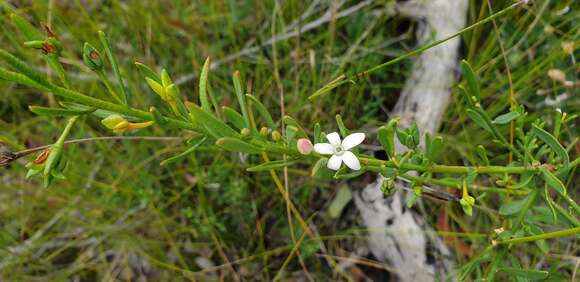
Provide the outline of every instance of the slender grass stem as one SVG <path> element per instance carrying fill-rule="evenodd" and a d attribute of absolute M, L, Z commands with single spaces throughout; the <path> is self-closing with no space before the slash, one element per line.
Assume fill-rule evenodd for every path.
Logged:
<path fill-rule="evenodd" d="M 529 236 L 509 239 L 498 241 L 497 240 L 497 244 L 515 244 L 529 242 L 554 238 L 573 235 L 580 233 L 580 226 L 575 228 L 561 230 L 553 232 L 536 235 Z"/>
<path fill-rule="evenodd" d="M 429 49 L 446 42 L 452 39 L 476 28 L 479 26 L 489 22 L 505 14 L 522 3 L 524 1 L 519 1 L 492 15 L 459 31 L 443 39 L 434 41 L 433 42 L 414 50 L 406 54 L 371 68 L 365 71 L 357 73 L 347 78 L 343 75 L 339 76 L 339 78 L 321 88 L 311 95 L 308 99 L 312 100 L 325 94 L 331 90 L 346 83 L 353 83 L 357 80 L 379 70 L 414 56 L 420 54 Z"/>

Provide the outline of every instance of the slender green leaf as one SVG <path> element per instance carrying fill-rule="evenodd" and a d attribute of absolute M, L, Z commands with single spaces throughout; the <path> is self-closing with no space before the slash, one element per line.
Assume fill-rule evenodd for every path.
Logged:
<path fill-rule="evenodd" d="M 44 39 L 44 36 L 31 24 L 26 20 L 18 15 L 13 13 L 10 16 L 12 22 L 23 34 L 28 41 L 35 40 L 40 40 Z"/>
<path fill-rule="evenodd" d="M 171 163 L 179 161 L 183 159 L 193 152 L 202 144 L 207 140 L 207 136 L 201 136 L 198 140 L 194 141 L 194 145 L 193 145 L 185 151 L 173 157 L 169 158 L 165 160 L 160 163 L 161 167 Z"/>
<path fill-rule="evenodd" d="M 63 108 L 53 108 L 47 107 L 33 106 L 29 106 L 29 109 L 34 113 L 39 115 L 50 116 L 75 116 L 92 113 L 97 109 L 95 108 L 91 108 L 87 110 L 75 110 Z"/>
<path fill-rule="evenodd" d="M 240 77 L 240 73 L 239 71 L 235 71 L 233 75 L 233 80 L 235 91 L 236 96 L 239 104 L 240 106 L 241 112 L 244 119 L 245 128 L 250 128 L 250 122 L 248 113 L 244 94 Z"/>
<path fill-rule="evenodd" d="M 346 137 L 349 133 L 349 131 L 344 124 L 344 123 L 340 114 L 337 114 L 335 117 L 337 125 L 339 129 L 341 136 Z"/>
<path fill-rule="evenodd" d="M 167 121 L 165 117 L 154 107 L 150 107 L 150 110 L 149 110 L 153 117 L 154 122 L 160 126 L 163 126 L 167 124 Z"/>
<path fill-rule="evenodd" d="M 463 74 L 463 75 L 467 83 L 467 87 L 468 93 L 471 96 L 475 96 L 478 102 L 481 98 L 479 84 L 477 80 L 476 76 L 472 68 L 467 61 L 463 60 L 462 59 L 461 66 Z"/>
<path fill-rule="evenodd" d="M 228 122 L 240 130 L 244 128 L 245 128 L 244 120 L 242 115 L 237 112 L 233 109 L 226 106 L 222 107 L 223 112 L 226 120 Z"/>
<path fill-rule="evenodd" d="M 506 124 L 519 117 L 521 113 L 517 112 L 508 112 L 510 113 L 503 114 L 495 118 L 492 123 L 497 124 Z"/>
<path fill-rule="evenodd" d="M 0 59 L 4 60 L 4 61 L 17 70 L 17 71 L 45 87 L 50 88 L 51 85 L 39 72 L 32 68 L 25 62 L 8 52 L 0 48 Z"/>
<path fill-rule="evenodd" d="M 113 53 L 111 45 L 106 35 L 103 31 L 98 31 L 99 38 L 107 56 L 111 64 L 114 74 L 118 81 L 119 86 L 121 95 L 121 98 L 125 105 L 127 104 L 127 95 L 124 84 L 118 64 L 116 58 Z"/>
<path fill-rule="evenodd" d="M 477 125 L 491 133 L 493 133 L 493 131 L 489 125 L 487 123 L 484 117 L 478 112 L 471 109 L 467 109 L 467 114 Z"/>
<path fill-rule="evenodd" d="M 224 138 L 221 138 L 216 141 L 216 145 L 226 150 L 236 152 L 256 154 L 256 153 L 260 153 L 264 150 L 256 146 L 236 138 L 226 137 L 222 137 Z"/>
<path fill-rule="evenodd" d="M 190 109 L 193 121 L 196 124 L 204 127 L 210 135 L 217 139 L 224 137 L 237 137 L 240 135 L 236 131 L 227 125 L 222 121 L 218 119 L 209 113 L 205 111 L 198 106 L 193 104 Z"/>
<path fill-rule="evenodd" d="M 499 212 L 502 215 L 507 216 L 514 215 L 518 213 L 525 207 L 528 200 L 528 198 L 524 198 L 524 199 L 512 201 L 506 204 L 501 206 Z"/>
<path fill-rule="evenodd" d="M 570 161 L 569 158 L 568 154 L 566 150 L 558 141 L 555 137 L 543 129 L 539 127 L 535 124 L 532 124 L 532 130 L 535 135 L 549 146 L 557 155 L 561 157 L 565 164 L 566 165 L 568 165 Z"/>
<path fill-rule="evenodd" d="M 502 267 L 498 269 L 498 271 L 503 272 L 507 274 L 516 276 L 524 278 L 530 280 L 540 280 L 544 279 L 548 277 L 549 273 L 548 271 L 534 270 L 525 269 L 513 267 Z"/>
<path fill-rule="evenodd" d="M 158 74 L 149 67 L 146 65 L 139 62 L 135 62 L 135 64 L 138 69 L 142 75 L 146 78 L 147 78 L 151 79 L 160 84 L 162 83 L 161 80 L 161 79 Z"/>
<path fill-rule="evenodd" d="M 343 210 L 346 206 L 352 199 L 353 198 L 352 193 L 349 187 L 345 185 L 340 188 L 328 207 L 328 213 L 330 218 L 335 219 L 339 217 Z"/>
<path fill-rule="evenodd" d="M 248 97 L 256 108 L 259 114 L 263 117 L 267 124 L 269 128 L 274 129 L 278 128 L 277 127 L 275 122 L 274 122 L 272 117 L 267 109 L 257 98 L 252 95 L 246 93 L 246 97 Z"/>
<path fill-rule="evenodd" d="M 307 138 L 306 132 L 304 130 L 300 125 L 295 119 L 288 115 L 285 115 L 283 119 L 284 124 L 295 127 L 297 129 L 296 134 L 298 137 L 303 138 Z"/>
<path fill-rule="evenodd" d="M 298 160 L 280 160 L 276 161 L 273 161 L 267 162 L 248 168 L 247 171 L 254 172 L 265 171 L 278 169 L 293 165 L 294 164 L 298 162 Z"/>
<path fill-rule="evenodd" d="M 548 170 L 546 168 L 542 167 L 541 169 L 543 177 L 547 184 L 557 192 L 561 195 L 565 196 L 567 193 L 566 188 L 559 178 L 558 178 Z"/>
<path fill-rule="evenodd" d="M 203 109 L 208 112 L 211 112 L 211 105 L 208 97 L 207 86 L 209 70 L 210 62 L 210 57 L 207 57 L 202 68 L 199 81 L 199 90 L 200 102 L 202 109 Z"/>

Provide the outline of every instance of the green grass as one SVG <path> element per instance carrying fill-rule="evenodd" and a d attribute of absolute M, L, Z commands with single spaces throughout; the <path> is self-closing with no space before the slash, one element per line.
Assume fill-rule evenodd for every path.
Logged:
<path fill-rule="evenodd" d="M 303 164 L 288 169 L 289 196 L 303 218 L 316 226 L 317 234 L 305 237 L 298 248 L 294 243 L 301 240 L 303 229 L 294 215 L 289 225 L 286 202 L 269 173 L 247 173 L 244 168 L 262 161 L 256 156 L 243 163 L 236 154 L 203 147 L 183 161 L 163 166 L 158 163 L 187 149 L 185 142 L 122 141 L 118 142 L 92 142 L 66 148 L 71 160 L 66 171 L 67 179 L 45 190 L 38 179 L 25 180 L 25 161 L 17 161 L 0 172 L 0 278 L 12 281 L 49 280 L 134 280 L 143 274 L 153 281 L 218 279 L 269 280 L 306 269 L 315 281 L 344 279 L 322 255 L 344 256 L 367 238 L 359 226 L 333 221 L 325 213 L 340 184 L 326 175 L 310 178 L 310 168 Z M 290 26 L 310 5 L 297 1 L 241 1 L 204 1 L 191 4 L 187 1 L 103 1 L 86 5 L 80 1 L 35 1 L 16 8 L 5 2 L 0 7 L 0 46 L 44 71 L 48 67 L 38 51 L 22 47 L 23 37 L 10 22 L 8 8 L 20 14 L 37 26 L 48 21 L 64 46 L 65 66 L 72 88 L 94 97 L 108 99 L 107 90 L 82 63 L 82 45 L 87 41 L 101 50 L 97 30 L 106 31 L 124 76 L 131 106 L 146 110 L 154 104 L 167 114 L 158 96 L 148 88 L 133 63 L 139 61 L 159 70 L 166 68 L 189 101 L 197 102 L 198 77 L 206 56 L 217 62 L 268 39 Z M 367 131 L 385 123 L 403 85 L 412 61 L 407 59 L 376 72 L 352 86 L 344 86 L 310 103 L 306 98 L 341 73 L 354 74 L 414 50 L 416 23 L 394 16 L 370 16 L 372 11 L 382 11 L 388 3 L 377 1 L 357 13 L 337 19 L 300 35 L 261 48 L 255 53 L 224 62 L 210 72 L 211 90 L 220 106 L 238 107 L 230 76 L 238 69 L 250 92 L 266 105 L 278 124 L 280 120 L 280 88 L 284 94 L 284 110 L 309 130 L 318 121 L 326 132 L 335 129 L 334 115 L 341 114 L 348 128 Z M 494 116 L 508 111 L 510 86 L 520 104 L 525 105 L 530 121 L 541 117 L 551 123 L 554 107 L 545 103 L 566 91 L 572 97 L 557 106 L 567 113 L 579 112 L 578 88 L 566 88 L 546 75 L 550 69 L 561 69 L 577 86 L 577 58 L 563 51 L 561 42 L 579 42 L 578 8 L 559 16 L 560 9 L 574 1 L 542 1 L 516 10 L 496 19 L 497 31 L 491 22 L 464 34 L 462 56 L 471 63 L 481 80 L 483 104 Z M 55 142 L 66 120 L 33 115 L 27 107 L 55 105 L 53 96 L 0 80 L 0 140 L 16 150 Z M 465 115 L 465 106 L 456 87 L 440 131 L 446 142 L 440 163 L 456 165 L 477 163 L 476 144 L 490 148 L 492 163 L 506 164 L 502 150 Z M 510 256 L 524 257 L 527 269 L 540 263 L 569 280 L 576 268 L 571 256 L 578 252 L 577 239 L 546 241 L 550 249 L 546 255 L 534 244 L 514 246 Z M 428 206 L 429 221 L 435 225 L 439 213 L 445 209 L 451 220 L 451 232 L 488 234 L 502 225 L 497 213 L 466 217 L 457 205 L 437 204 Z M 87 116 L 71 134 L 71 138 L 111 135 L 95 117 Z M 573 124 L 562 128 L 561 137 L 565 146 L 571 146 L 571 156 L 578 157 L 578 128 Z M 467 23 L 475 23 L 490 15 L 484 1 L 471 1 Z M 476 194 L 479 205 L 497 210 L 509 195 Z M 456 236 L 477 254 L 490 244 L 484 236 Z M 148 136 L 185 136 L 181 131 L 154 127 L 130 134 Z M 546 232 L 565 223 L 553 224 L 546 209 L 536 213 Z M 570 197 L 577 199 L 580 182 L 573 174 L 567 181 Z M 329 8 L 325 1 L 303 23 L 317 19 Z M 462 255 L 452 243 L 459 265 L 476 257 Z M 493 11 L 499 11 L 513 1 L 493 1 Z M 490 270 L 482 266 L 469 275 L 472 280 Z M 218 266 L 217 270 L 201 272 L 208 260 Z M 507 78 L 504 54 L 512 75 L 511 87 Z M 117 87 L 113 72 L 107 64 L 106 72 Z M 299 256 L 285 262 L 296 246 Z M 320 249 L 318 240 L 324 241 L 325 251 Z M 502 55 L 498 39 L 507 51 Z"/>

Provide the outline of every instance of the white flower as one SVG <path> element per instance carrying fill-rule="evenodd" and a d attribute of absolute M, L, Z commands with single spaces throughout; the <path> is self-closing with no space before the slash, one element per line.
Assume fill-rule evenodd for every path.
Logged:
<path fill-rule="evenodd" d="M 349 150 L 362 143 L 365 138 L 365 133 L 355 133 L 348 135 L 341 143 L 341 138 L 337 132 L 333 132 L 326 136 L 330 143 L 318 143 L 314 145 L 314 149 L 318 154 L 332 155 L 327 164 L 328 169 L 338 170 L 343 162 L 350 168 L 353 170 L 359 170 L 361 167 L 358 158 L 351 152 Z"/>

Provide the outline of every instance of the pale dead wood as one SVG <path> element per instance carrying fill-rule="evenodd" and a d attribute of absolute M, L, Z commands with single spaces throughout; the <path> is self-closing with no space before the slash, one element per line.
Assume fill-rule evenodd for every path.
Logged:
<path fill-rule="evenodd" d="M 376 182 L 367 186 L 359 193 L 355 193 L 355 203 L 370 234 L 368 241 L 369 249 L 378 260 L 388 263 L 398 271 L 399 281 L 433 281 L 447 276 L 452 270 L 454 264 L 450 252 L 440 238 L 431 234 L 430 228 L 416 212 L 405 207 L 405 191 L 400 189 L 391 197 L 386 197 L 379 189 L 383 180 L 380 175 Z M 450 88 L 453 83 L 458 63 L 459 38 L 455 38 L 443 44 L 427 50 L 416 59 L 392 115 L 401 117 L 401 126 L 405 127 L 416 121 L 422 134 L 436 132 L 444 112 L 450 99 Z M 444 38 L 456 32 L 464 27 L 468 0 L 412 0 L 400 4 L 397 9 L 400 15 L 414 18 L 421 23 L 417 33 L 419 46 Z M 399 143 L 397 151 L 405 150 Z"/>

